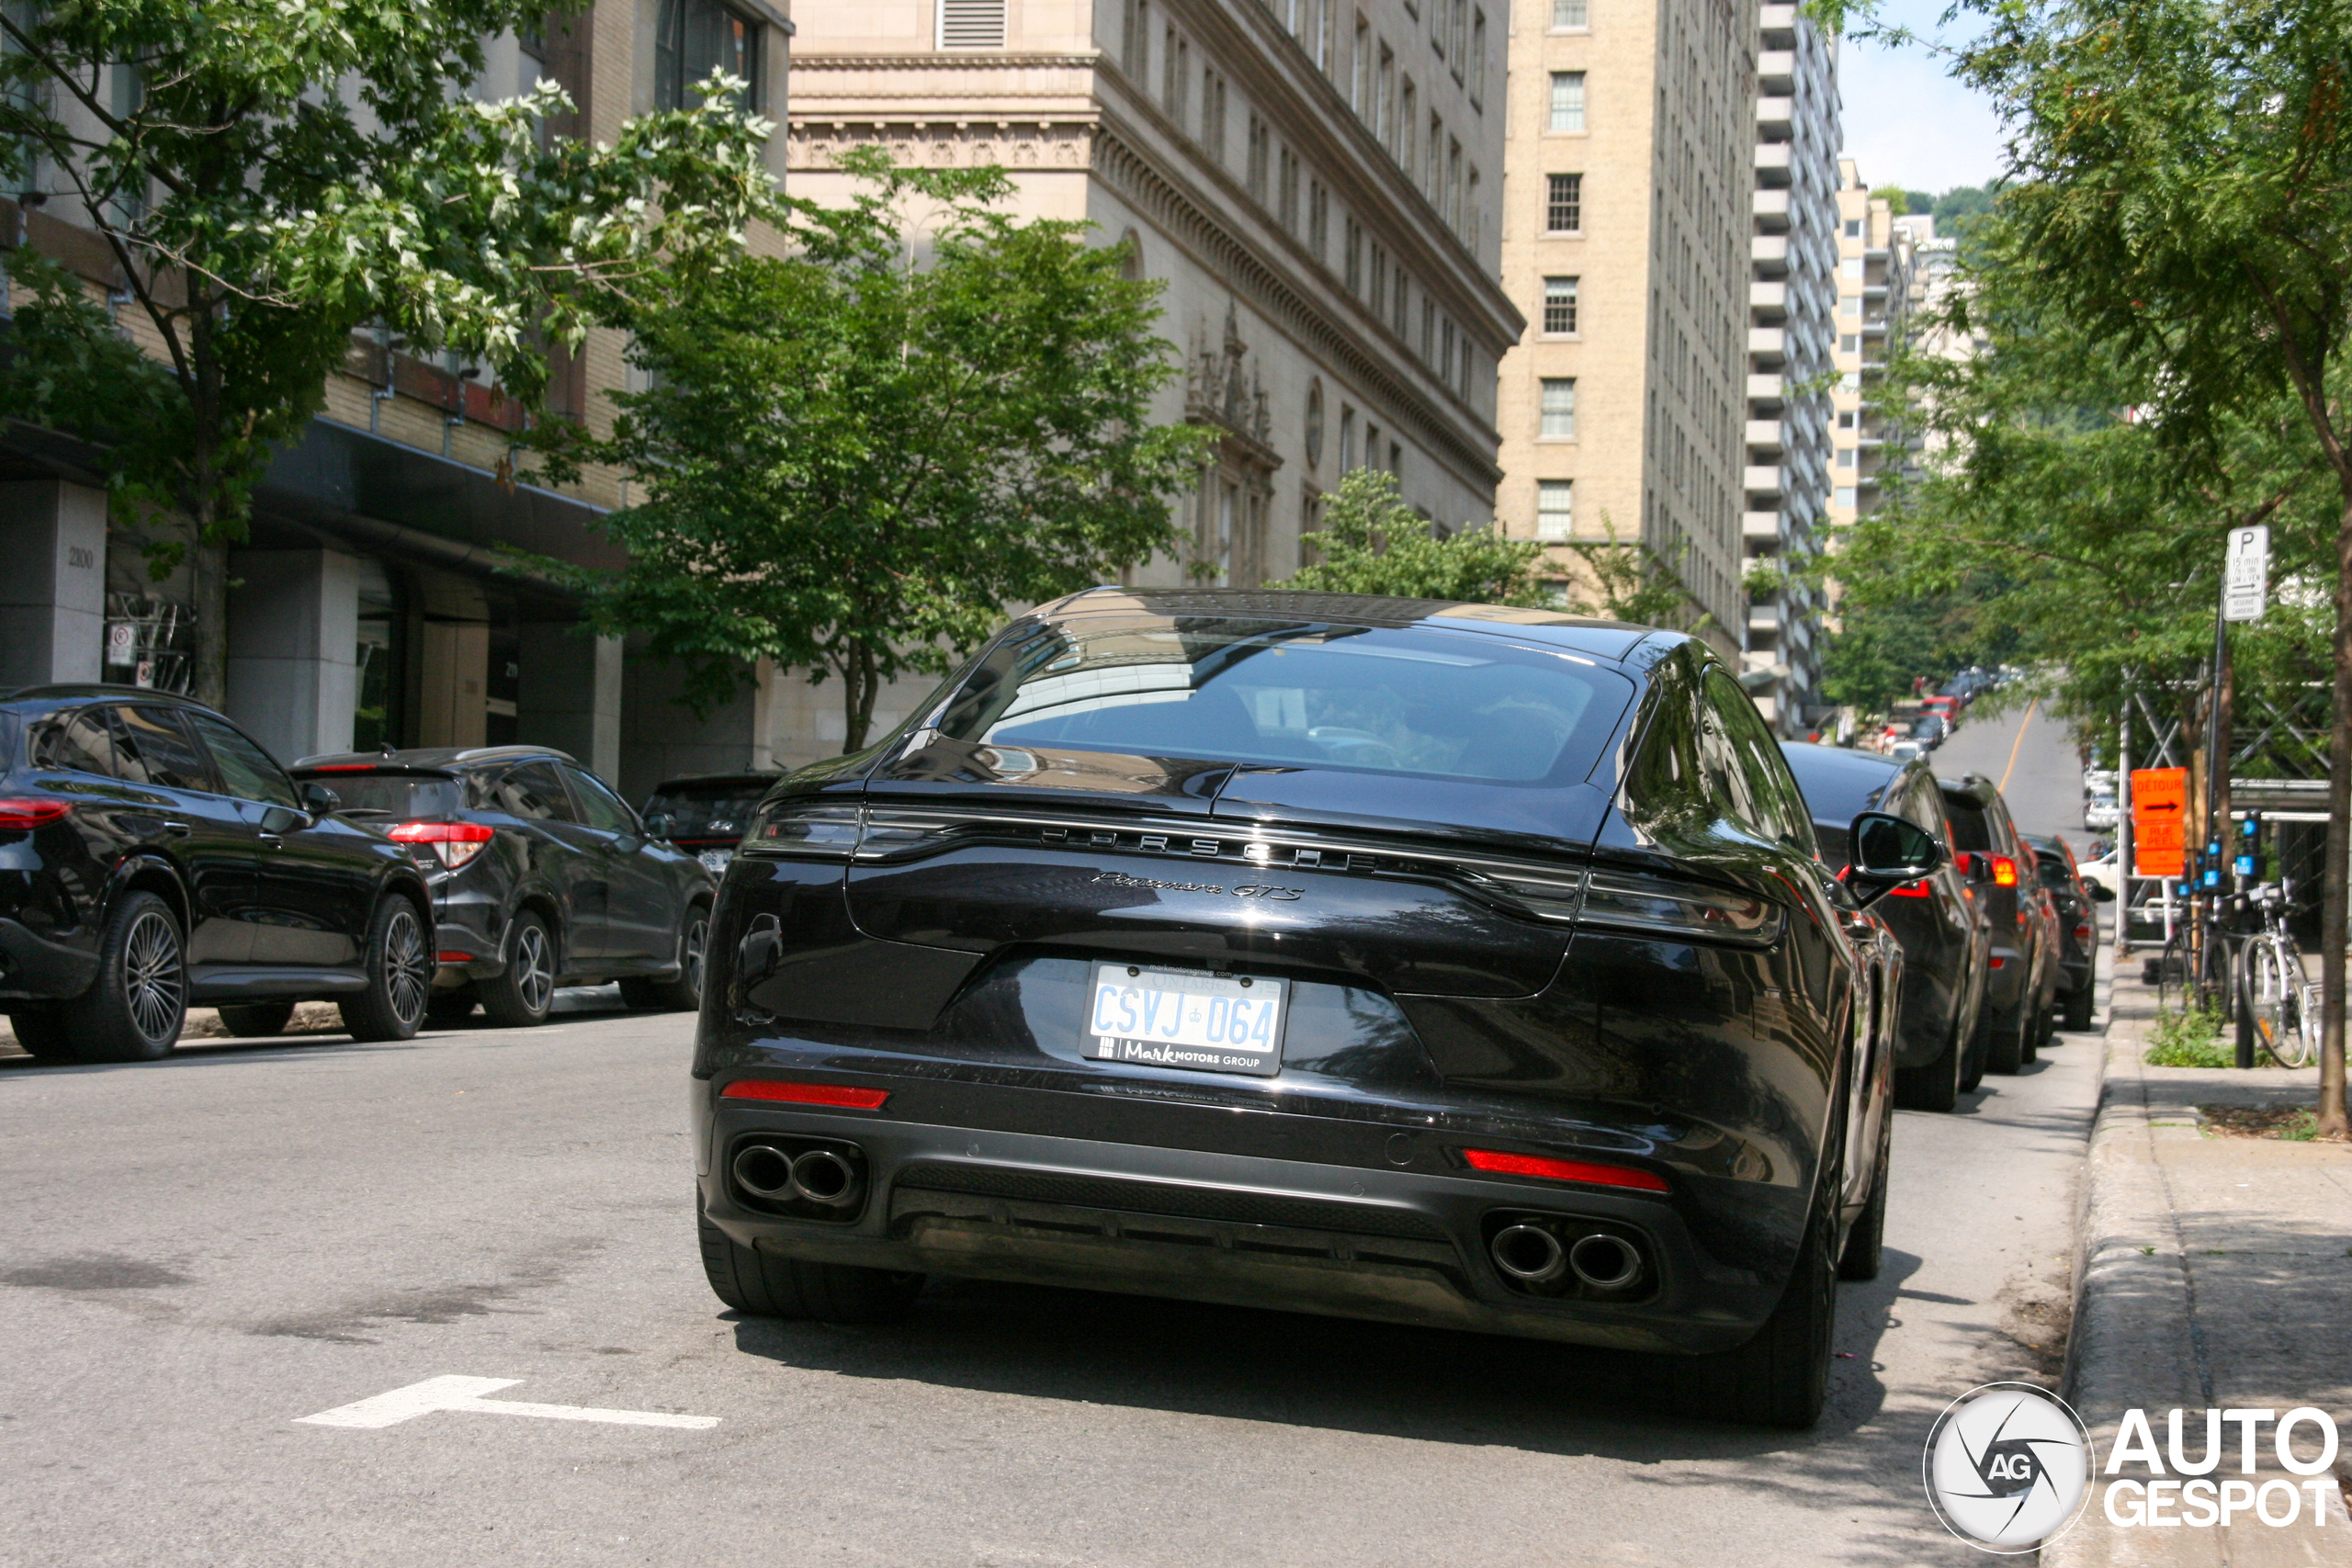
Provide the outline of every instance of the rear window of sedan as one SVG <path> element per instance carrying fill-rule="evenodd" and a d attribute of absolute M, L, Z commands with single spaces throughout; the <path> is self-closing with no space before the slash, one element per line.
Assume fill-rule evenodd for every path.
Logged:
<path fill-rule="evenodd" d="M 463 806 L 463 792 L 458 780 L 445 776 L 390 773 L 359 773 L 331 772 L 309 774 L 308 778 L 333 790 L 341 803 L 336 814 L 354 819 L 395 821 L 436 820 L 452 818 Z"/>
<path fill-rule="evenodd" d="M 1589 776 L 1634 689 L 1631 681 L 1577 655 L 1517 648 L 1496 639 L 1417 630 L 1235 618 L 1101 616 L 1019 629 L 989 653 L 945 705 L 935 727 L 940 738 L 1005 749 L 1037 748 L 1409 774 L 1500 784 L 1574 784 Z"/>
<path fill-rule="evenodd" d="M 673 838 L 740 838 L 765 791 L 765 784 L 734 784 L 666 786 L 650 795 L 641 813 L 648 819 L 664 813 L 671 818 L 667 835 Z"/>

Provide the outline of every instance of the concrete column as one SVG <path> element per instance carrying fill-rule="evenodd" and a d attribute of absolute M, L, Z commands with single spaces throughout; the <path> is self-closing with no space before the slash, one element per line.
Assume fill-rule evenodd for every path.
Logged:
<path fill-rule="evenodd" d="M 232 550 L 229 563 L 230 576 L 226 712 L 281 761 L 351 750 L 358 694 L 357 617 L 360 561 L 338 551 L 312 550 Z"/>
<path fill-rule="evenodd" d="M 107 545 L 107 495 L 102 490 L 56 479 L 0 482 L 0 690 L 30 684 L 96 682 L 102 679 Z"/>
<path fill-rule="evenodd" d="M 418 744 L 424 747 L 478 748 L 485 743 L 489 627 L 485 622 L 427 622 L 422 626 Z"/>
<path fill-rule="evenodd" d="M 623 652 L 620 638 L 582 637 L 572 623 L 524 623 L 521 627 L 516 735 L 521 742 L 556 747 L 576 758 L 606 781 L 617 783 L 620 769 Z"/>

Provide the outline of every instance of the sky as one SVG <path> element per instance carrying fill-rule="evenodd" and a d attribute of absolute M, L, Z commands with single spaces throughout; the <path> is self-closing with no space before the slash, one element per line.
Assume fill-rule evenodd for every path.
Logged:
<path fill-rule="evenodd" d="M 1838 73 L 1843 106 L 1844 145 L 1864 182 L 1873 188 L 1889 186 L 1939 194 L 1956 186 L 1982 186 L 1996 175 L 2001 168 L 1999 127 L 1985 98 L 1946 75 L 1946 60 L 1917 44 L 1893 50 L 1847 38 L 1839 45 Z M 1946 30 L 1938 25 L 1949 0 L 1885 0 L 1880 9 L 1885 20 L 1927 38 L 1956 42 L 1975 31 L 1965 17 Z"/>

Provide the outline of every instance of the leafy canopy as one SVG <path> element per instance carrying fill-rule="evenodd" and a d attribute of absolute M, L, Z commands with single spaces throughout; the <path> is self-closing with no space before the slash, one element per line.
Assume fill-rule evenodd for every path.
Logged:
<path fill-rule="evenodd" d="M 650 385 L 616 396 L 622 412 L 607 437 L 571 425 L 543 427 L 538 441 L 550 476 L 568 478 L 590 462 L 618 467 L 645 497 L 603 524 L 631 561 L 612 574 L 537 563 L 579 588 L 601 629 L 649 633 L 653 649 L 685 664 L 693 700 L 708 706 L 740 688 L 755 659 L 843 680 L 845 752 L 864 746 L 880 683 L 911 672 L 940 673 L 993 631 L 1008 609 L 1094 585 L 1176 542 L 1168 501 L 1196 479 L 1207 433 L 1149 423 L 1151 398 L 1176 374 L 1172 348 L 1154 336 L 1161 284 L 1125 276 L 1125 250 L 1087 244 L 1082 223 L 1015 220 L 999 209 L 1012 186 L 1000 169 L 901 169 L 870 147 L 842 158 L 858 183 L 850 204 L 834 209 L 791 197 L 777 205 L 786 254 L 734 256 L 676 268 L 662 288 L 601 295 L 599 321 L 633 334 L 630 356 Z"/>
<path fill-rule="evenodd" d="M 1302 536 L 1302 543 L 1314 547 L 1321 558 L 1278 585 L 1301 590 L 1378 594 L 1530 607 L 1543 602 L 1538 580 L 1544 547 L 1534 541 L 1512 541 L 1495 529 L 1471 529 L 1438 538 L 1428 522 L 1404 502 L 1395 475 L 1360 467 L 1343 474 L 1339 489 L 1327 502 L 1318 529 Z"/>

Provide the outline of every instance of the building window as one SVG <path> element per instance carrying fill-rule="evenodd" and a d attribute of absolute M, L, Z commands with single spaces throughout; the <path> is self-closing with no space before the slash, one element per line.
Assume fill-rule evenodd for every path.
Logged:
<path fill-rule="evenodd" d="M 1312 258 L 1319 265 L 1326 263 L 1328 255 L 1328 219 L 1329 209 L 1328 192 L 1318 180 L 1309 180 L 1307 231 L 1307 246 Z"/>
<path fill-rule="evenodd" d="M 1581 72 L 1556 72 L 1550 74 L 1550 96 L 1548 130 L 1556 132 L 1582 132 L 1586 128 L 1586 73 Z"/>
<path fill-rule="evenodd" d="M 1838 487 L 1834 491 L 1834 505 L 1848 509 L 1853 509 L 1857 502 L 1857 490 L 1853 487 Z"/>
<path fill-rule="evenodd" d="M 1285 147 L 1279 154 L 1277 186 L 1277 218 L 1285 231 L 1296 236 L 1299 229 L 1299 161 L 1294 152 Z"/>
<path fill-rule="evenodd" d="M 689 107 L 695 87 L 717 68 L 749 83 L 747 107 L 758 111 L 763 105 L 761 63 L 762 27 L 712 0 L 662 0 L 656 23 L 656 107 L 664 110 Z"/>
<path fill-rule="evenodd" d="M 1125 17 L 1122 65 L 1125 73 L 1138 87 L 1148 91 L 1148 38 L 1151 22 L 1148 0 L 1128 0 Z"/>
<path fill-rule="evenodd" d="M 1487 19 L 1482 10 L 1474 13 L 1470 62 L 1469 96 L 1474 106 L 1481 105 L 1485 95 L 1487 62 Z"/>
<path fill-rule="evenodd" d="M 1355 468 L 1355 413 L 1351 407 L 1343 403 L 1340 418 L 1339 468 L 1342 475 Z"/>
<path fill-rule="evenodd" d="M 1250 197 L 1262 206 L 1267 202 L 1271 134 L 1267 124 L 1253 111 L 1248 118 L 1245 183 Z"/>
<path fill-rule="evenodd" d="M 1553 0 L 1551 27 L 1555 30 L 1570 29 L 1582 30 L 1589 28 L 1589 0 Z"/>
<path fill-rule="evenodd" d="M 1415 163 L 1415 136 L 1418 118 L 1417 88 L 1408 75 L 1403 79 L 1396 129 L 1397 141 L 1392 153 L 1409 179 Z"/>
<path fill-rule="evenodd" d="M 1538 539 L 1546 541 L 1566 540 L 1573 537 L 1573 480 L 1545 480 L 1539 483 L 1536 533 Z"/>
<path fill-rule="evenodd" d="M 1406 268 L 1400 264 L 1395 270 L 1393 284 L 1391 323 L 1400 341 L 1406 340 L 1408 329 L 1408 279 Z"/>
<path fill-rule="evenodd" d="M 1434 301 L 1424 292 L 1420 335 L 1420 357 L 1425 364 L 1434 365 L 1434 350 L 1436 325 L 1436 309 Z"/>
<path fill-rule="evenodd" d="M 1844 317 L 1859 319 L 1862 313 L 1862 301 L 1859 295 L 1849 295 L 1840 299 L 1839 313 Z"/>
<path fill-rule="evenodd" d="M 1173 27 L 1165 32 L 1162 53 L 1162 105 L 1167 113 L 1175 120 L 1179 130 L 1182 130 L 1185 85 L 1182 74 L 1186 62 Z"/>
<path fill-rule="evenodd" d="M 1322 385 L 1318 378 L 1311 383 L 1306 404 L 1305 446 L 1307 467 L 1311 469 L 1318 466 L 1323 446 L 1325 409 Z"/>
<path fill-rule="evenodd" d="M 1852 448 L 1843 448 L 1838 451 L 1837 457 L 1837 467 L 1843 468 L 1855 468 L 1857 465 L 1857 451 Z"/>
<path fill-rule="evenodd" d="M 1553 233 L 1581 233 L 1581 174 L 1553 174 L 1547 176 L 1546 231 Z"/>
<path fill-rule="evenodd" d="M 1576 380 L 1572 378 L 1544 378 L 1541 385 L 1541 414 L 1540 435 L 1544 438 L 1560 439 L 1575 438 L 1576 433 Z"/>
<path fill-rule="evenodd" d="M 1204 68 L 1202 104 L 1203 111 L 1202 138 L 1206 155 L 1211 162 L 1222 165 L 1226 158 L 1227 83 L 1221 74 Z"/>
<path fill-rule="evenodd" d="M 1005 48 L 1007 26 L 1007 0 L 939 0 L 938 48 L 944 50 L 995 49 Z"/>
<path fill-rule="evenodd" d="M 1353 68 L 1351 76 L 1350 107 L 1362 118 L 1369 113 L 1371 48 L 1369 26 L 1364 17 L 1359 13 L 1355 18 Z"/>
<path fill-rule="evenodd" d="M 1482 216 L 1480 205 L 1480 175 L 1475 165 L 1470 171 L 1466 181 L 1464 218 L 1461 232 L 1465 244 L 1476 254 L 1482 243 Z"/>
<path fill-rule="evenodd" d="M 1463 169 L 1463 158 L 1459 143 L 1450 139 L 1443 204 L 1442 208 L 1442 216 L 1447 226 L 1459 233 L 1461 227 L 1461 198 Z"/>
<path fill-rule="evenodd" d="M 1351 293 L 1361 293 L 1363 286 L 1363 237 L 1361 226 L 1352 217 L 1346 220 L 1343 231 L 1343 274 L 1345 286 Z"/>
<path fill-rule="evenodd" d="M 1847 354 L 1856 354 L 1860 352 L 1860 341 L 1859 334 L 1842 334 L 1839 340 L 1839 352 Z"/>
<path fill-rule="evenodd" d="M 1572 334 L 1578 332 L 1579 278 L 1573 276 L 1552 276 L 1544 278 L 1542 331 L 1547 334 Z"/>
<path fill-rule="evenodd" d="M 1857 416 L 1855 412 L 1840 412 L 1838 416 L 1838 429 L 1856 429 Z"/>
<path fill-rule="evenodd" d="M 1374 318 L 1385 318 L 1387 312 L 1388 262 L 1385 248 L 1374 242 L 1370 246 L 1370 286 L 1369 303 Z"/>
<path fill-rule="evenodd" d="M 1850 220 L 1846 222 L 1845 229 L 1846 237 L 1849 239 L 1859 239 L 1862 237 L 1863 225 L 1860 220 Z"/>
<path fill-rule="evenodd" d="M 1384 44 L 1380 49 L 1374 91 L 1373 131 L 1375 139 L 1383 147 L 1391 147 L 1393 107 L 1396 96 L 1396 75 L 1393 52 Z"/>

